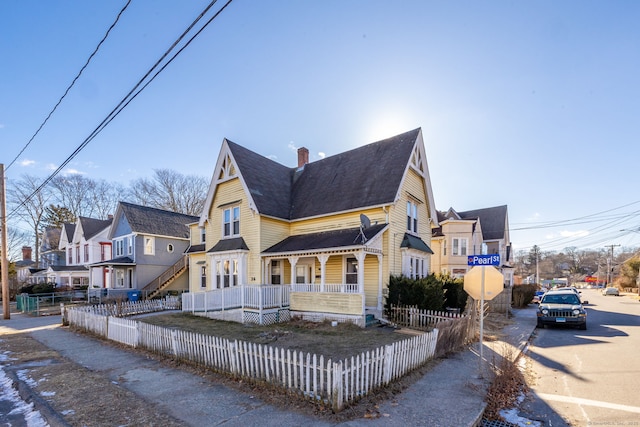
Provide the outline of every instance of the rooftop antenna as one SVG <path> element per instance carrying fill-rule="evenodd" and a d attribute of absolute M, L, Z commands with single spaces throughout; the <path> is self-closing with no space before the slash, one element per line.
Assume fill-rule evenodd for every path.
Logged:
<path fill-rule="evenodd" d="M 361 241 L 361 244 L 364 244 L 367 240 L 364 230 L 365 230 L 371 226 L 371 223 L 369 218 L 364 214 L 360 214 L 360 228 L 358 237 L 356 237 L 355 241 L 357 241 L 359 237 Z"/>

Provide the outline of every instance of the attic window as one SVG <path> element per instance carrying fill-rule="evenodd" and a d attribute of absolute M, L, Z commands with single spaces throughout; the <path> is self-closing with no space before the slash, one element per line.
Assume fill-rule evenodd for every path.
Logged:
<path fill-rule="evenodd" d="M 223 237 L 236 237 L 240 235 L 240 207 L 236 205 L 235 207 L 224 209 L 223 214 Z"/>

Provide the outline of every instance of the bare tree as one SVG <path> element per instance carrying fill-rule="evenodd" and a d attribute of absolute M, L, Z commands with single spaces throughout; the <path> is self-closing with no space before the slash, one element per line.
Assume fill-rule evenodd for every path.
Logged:
<path fill-rule="evenodd" d="M 28 224 L 35 237 L 35 262 L 39 261 L 40 234 L 45 211 L 51 197 L 51 192 L 50 187 L 46 186 L 39 190 L 39 188 L 43 181 L 42 179 L 28 175 L 23 175 L 22 178 L 16 181 L 11 180 L 8 182 L 7 195 L 8 206 L 10 206 L 8 215 L 11 217 L 15 216 Z"/>
<path fill-rule="evenodd" d="M 123 185 L 117 183 L 113 184 L 103 180 L 96 182 L 93 193 L 91 195 L 91 201 L 93 208 L 92 212 L 95 218 L 102 219 L 107 219 L 110 214 L 114 214 L 119 201 L 127 199 L 127 191 Z"/>
<path fill-rule="evenodd" d="M 58 204 L 68 209 L 75 217 L 83 216 L 92 217 L 93 204 L 91 203 L 90 196 L 94 192 L 96 184 L 92 179 L 79 175 L 75 174 L 66 176 L 58 175 L 51 180 L 51 185 L 55 193 Z"/>
<path fill-rule="evenodd" d="M 8 250 L 7 254 L 10 262 L 14 262 L 22 258 L 22 247 L 30 245 L 31 240 L 31 236 L 30 232 L 8 225 L 7 228 L 7 235 L 8 243 L 7 241 Z"/>
<path fill-rule="evenodd" d="M 132 202 L 147 206 L 178 212 L 191 215 L 199 215 L 203 209 L 208 187 L 208 183 L 205 178 L 192 175 L 184 175 L 174 171 L 165 169 L 154 170 L 155 173 L 152 179 L 141 178 L 132 182 L 130 188 L 130 194 Z"/>

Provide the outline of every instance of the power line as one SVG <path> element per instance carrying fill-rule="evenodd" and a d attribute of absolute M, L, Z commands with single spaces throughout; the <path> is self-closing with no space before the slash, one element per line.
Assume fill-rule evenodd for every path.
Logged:
<path fill-rule="evenodd" d="M 221 13 L 233 0 L 229 0 L 190 38 L 185 43 L 165 64 L 160 67 L 160 65 L 171 52 L 187 35 L 193 28 L 215 4 L 218 0 L 213 0 L 165 52 L 109 114 L 102 121 L 91 133 L 57 169 L 53 172 L 28 196 L 17 206 L 13 210 L 8 216 L 11 216 L 39 192 L 81 151 L 125 108 L 187 47 L 212 21 L 218 17 Z M 157 69 L 158 69 L 148 81 L 144 81 Z"/>
<path fill-rule="evenodd" d="M 127 2 L 118 14 L 115 20 L 108 29 L 107 31 L 85 63 L 78 73 L 74 78 L 71 83 L 66 89 L 60 98 L 32 136 L 12 161 L 8 165 L 5 170 L 7 170 L 14 164 L 19 157 L 28 147 L 48 121 L 79 78 L 89 64 L 109 35 L 112 30 L 118 22 L 120 18 L 131 2 L 131 0 L 128 0 Z"/>

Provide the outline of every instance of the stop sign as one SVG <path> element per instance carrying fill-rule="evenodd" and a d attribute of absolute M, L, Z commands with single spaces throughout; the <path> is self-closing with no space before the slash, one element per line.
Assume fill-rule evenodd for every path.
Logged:
<path fill-rule="evenodd" d="M 483 296 L 482 287 L 483 275 L 484 277 L 484 300 L 491 300 L 503 290 L 504 286 L 504 279 L 503 274 L 498 271 L 494 266 L 473 266 L 471 270 L 464 275 L 464 289 L 470 296 L 476 300 L 480 300 Z"/>

